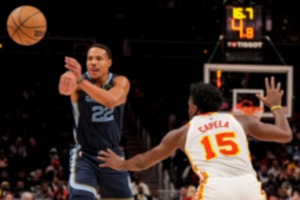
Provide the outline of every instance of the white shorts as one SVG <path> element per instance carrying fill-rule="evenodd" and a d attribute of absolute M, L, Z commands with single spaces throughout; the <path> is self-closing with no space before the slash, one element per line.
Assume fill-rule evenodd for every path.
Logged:
<path fill-rule="evenodd" d="M 243 175 L 238 177 L 210 178 L 208 177 L 206 180 L 200 183 L 197 193 L 196 200 L 222 200 L 220 199 L 229 200 L 267 200 L 265 192 L 261 189 L 261 184 L 258 180 L 254 175 Z"/>

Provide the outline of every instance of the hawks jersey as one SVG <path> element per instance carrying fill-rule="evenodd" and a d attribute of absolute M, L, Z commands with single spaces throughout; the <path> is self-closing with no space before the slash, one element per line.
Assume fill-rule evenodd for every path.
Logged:
<path fill-rule="evenodd" d="M 195 172 L 201 177 L 203 173 L 209 177 L 230 177 L 248 174 L 255 174 L 250 157 L 250 152 L 248 148 L 248 144 L 247 137 L 240 123 L 232 115 L 223 113 L 207 113 L 209 114 L 195 116 L 190 122 L 190 126 L 187 135 L 185 147 L 185 152 L 189 158 Z"/>
<path fill-rule="evenodd" d="M 109 148 L 113 149 L 118 150 L 121 138 L 122 124 L 122 119 L 124 111 L 124 104 L 123 104 L 112 109 L 107 108 L 93 99 L 86 93 L 84 91 L 80 91 L 78 101 L 73 103 L 73 113 L 75 121 L 74 134 L 75 142 L 80 146 L 82 150 L 86 150 L 88 152 L 94 153 L 98 152 L 103 149 Z M 116 75 L 109 73 L 108 79 L 102 88 L 107 90 L 111 88 L 113 80 Z M 84 75 L 86 79 L 93 83 L 89 76 L 87 72 Z"/>

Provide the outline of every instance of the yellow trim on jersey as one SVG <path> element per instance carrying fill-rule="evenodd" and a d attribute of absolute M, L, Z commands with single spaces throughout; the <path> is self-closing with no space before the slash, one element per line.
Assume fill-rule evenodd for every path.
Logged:
<path fill-rule="evenodd" d="M 198 177 L 199 177 L 199 173 L 198 175 L 199 171 L 199 170 L 197 166 L 193 164 L 193 161 L 189 153 L 186 149 L 184 149 L 184 153 L 185 153 L 189 161 L 191 166 L 192 166 L 193 171 L 195 172 Z"/>
<path fill-rule="evenodd" d="M 207 185 L 208 176 L 206 172 L 203 171 L 201 172 L 200 173 L 203 178 L 199 181 L 199 186 L 198 190 L 196 194 L 196 199 L 199 200 L 203 200 L 203 196 L 206 183 Z"/>

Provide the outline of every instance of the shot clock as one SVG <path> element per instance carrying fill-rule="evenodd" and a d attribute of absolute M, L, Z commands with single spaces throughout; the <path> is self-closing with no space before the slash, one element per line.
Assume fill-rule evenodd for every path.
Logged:
<path fill-rule="evenodd" d="M 228 5 L 226 7 L 226 33 L 227 39 L 232 40 L 258 40 L 262 39 L 262 6 L 244 7 Z"/>
<path fill-rule="evenodd" d="M 248 6 L 246 5 L 225 5 L 224 32 L 223 31 L 226 53 L 226 59 L 230 61 L 261 61 L 262 57 L 261 50 L 263 47 L 263 6 L 259 5 Z M 246 51 L 240 51 L 244 49 Z"/>

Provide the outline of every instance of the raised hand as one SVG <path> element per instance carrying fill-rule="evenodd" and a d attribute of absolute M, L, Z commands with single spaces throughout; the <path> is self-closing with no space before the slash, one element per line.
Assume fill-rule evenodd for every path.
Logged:
<path fill-rule="evenodd" d="M 82 68 L 79 62 L 75 59 L 71 57 L 65 57 L 65 67 L 74 73 L 77 79 L 75 80 L 78 80 L 82 74 Z"/>
<path fill-rule="evenodd" d="M 275 83 L 275 79 L 272 75 L 270 82 L 268 78 L 265 78 L 265 84 L 266 92 L 266 96 L 261 96 L 260 94 L 256 94 L 257 98 L 263 102 L 267 107 L 271 108 L 274 106 L 281 106 L 282 97 L 285 91 L 281 90 L 281 84 L 279 81 L 276 85 Z"/>

